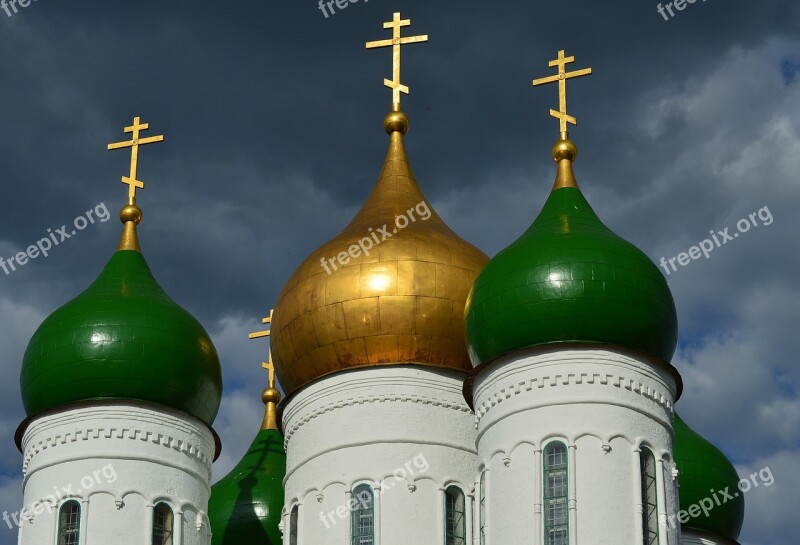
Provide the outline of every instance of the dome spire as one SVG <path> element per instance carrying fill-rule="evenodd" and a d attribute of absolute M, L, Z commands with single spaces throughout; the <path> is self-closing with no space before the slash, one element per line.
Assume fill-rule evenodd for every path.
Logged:
<path fill-rule="evenodd" d="M 568 79 L 580 77 L 592 74 L 592 68 L 583 69 L 570 72 L 566 72 L 566 65 L 574 62 L 575 56 L 565 57 L 565 50 L 560 50 L 556 59 L 549 61 L 549 67 L 558 67 L 558 74 L 533 80 L 533 86 L 552 83 L 557 81 L 559 85 L 559 111 L 550 109 L 550 115 L 559 120 L 560 128 L 560 138 L 554 145 L 552 149 L 553 158 L 558 166 L 557 176 L 553 188 L 554 190 L 564 187 L 578 187 L 571 164 L 577 159 L 577 147 L 569 138 L 567 128 L 568 122 L 577 126 L 577 119 L 567 113 L 566 83 Z"/>
<path fill-rule="evenodd" d="M 142 218 L 142 211 L 136 204 L 136 189 L 144 189 L 144 182 L 137 180 L 138 158 L 138 146 L 164 141 L 164 135 L 158 135 L 144 138 L 140 138 L 140 132 L 149 129 L 149 123 L 140 123 L 140 117 L 136 116 L 132 125 L 124 128 L 124 132 L 132 135 L 130 140 L 109 144 L 108 151 L 130 147 L 131 153 L 130 174 L 121 178 L 122 183 L 127 184 L 129 188 L 127 205 L 123 207 L 120 213 L 120 219 L 123 224 L 123 232 L 117 250 L 130 250 L 141 252 L 138 240 L 136 228 Z"/>
<path fill-rule="evenodd" d="M 275 386 L 274 369 L 271 346 L 268 351 L 268 362 L 263 362 L 262 367 L 268 370 L 268 386 L 262 393 L 262 400 L 265 405 L 265 411 L 262 423 L 261 430 L 277 430 L 277 405 L 281 398 L 280 393 Z M 271 329 L 261 330 L 248 335 L 248 339 L 256 339 L 266 337 L 270 337 Z M 271 309 L 269 316 L 262 319 L 262 324 L 271 324 L 273 316 L 274 309 Z"/>

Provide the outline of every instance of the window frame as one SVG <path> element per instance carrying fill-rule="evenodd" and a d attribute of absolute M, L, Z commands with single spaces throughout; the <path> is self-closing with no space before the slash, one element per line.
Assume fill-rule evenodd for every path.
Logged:
<path fill-rule="evenodd" d="M 642 445 L 639 452 L 639 464 L 641 485 L 642 517 L 643 545 L 657 545 L 660 539 L 658 493 L 658 481 L 657 477 L 658 467 L 657 461 L 654 453 L 648 446 Z M 652 476 L 648 472 L 648 467 L 652 467 Z"/>
<path fill-rule="evenodd" d="M 153 506 L 153 513 L 151 539 L 152 545 L 173 545 L 175 532 L 175 516 L 174 511 L 170 505 L 166 502 L 160 501 Z M 162 522 L 160 518 L 163 515 L 163 527 L 159 527 Z M 161 532 L 160 541 L 157 541 L 158 533 Z"/>
<path fill-rule="evenodd" d="M 455 484 L 449 484 L 444 491 L 444 541 L 445 545 L 468 545 L 468 539 L 466 518 L 467 510 L 466 495 L 461 487 Z M 456 520 L 451 529 L 451 506 L 448 501 L 452 498 L 455 498 L 455 504 L 452 508 L 454 513 L 460 514 L 460 523 Z M 459 536 L 457 530 L 460 529 L 460 534 Z M 458 511 L 459 505 L 460 501 L 460 511 Z"/>
<path fill-rule="evenodd" d="M 290 510 L 289 519 L 289 545 L 298 545 L 298 536 L 299 514 L 299 504 L 294 504 Z"/>
<path fill-rule="evenodd" d="M 562 440 L 554 440 L 547 443 L 542 451 L 542 493 L 543 515 L 543 545 L 568 545 L 570 538 L 569 503 L 569 480 L 570 476 L 569 459 L 569 446 Z M 556 463 L 553 450 L 560 447 L 563 451 L 563 459 L 562 463 Z M 555 520 L 557 513 L 553 507 L 557 506 L 556 500 L 562 512 L 562 523 L 556 525 Z M 558 540 L 554 535 L 551 539 L 550 530 L 563 531 L 563 540 Z M 560 486 L 549 484 L 549 477 L 561 477 Z M 550 523 L 551 513 L 554 521 Z M 556 493 L 557 489 L 561 493 Z"/>
<path fill-rule="evenodd" d="M 351 492 L 350 513 L 350 545 L 375 545 L 376 500 L 375 491 L 372 485 L 365 483 L 361 483 L 354 487 Z M 370 532 L 366 534 L 362 534 L 364 525 L 358 523 L 365 512 L 369 514 L 371 525 Z M 364 491 L 368 491 L 370 495 L 370 504 L 368 509 L 364 509 L 364 504 L 360 500 L 360 494 Z M 357 500 L 354 504 L 352 500 Z M 355 533 L 358 528 L 359 532 Z"/>
<path fill-rule="evenodd" d="M 480 545 L 486 545 L 487 540 L 486 537 L 486 528 L 487 524 L 486 519 L 486 478 L 487 470 L 485 469 L 481 471 L 479 482 L 478 522 L 479 540 Z"/>
<path fill-rule="evenodd" d="M 57 538 L 56 545 L 79 545 L 81 538 L 81 529 L 82 507 L 81 503 L 76 499 L 67 499 L 59 508 Z M 72 522 L 65 522 L 65 509 L 74 507 L 75 511 L 68 514 Z"/>

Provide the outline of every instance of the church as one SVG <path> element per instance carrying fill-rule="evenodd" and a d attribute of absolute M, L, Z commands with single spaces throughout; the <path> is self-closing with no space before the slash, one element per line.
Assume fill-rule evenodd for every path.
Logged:
<path fill-rule="evenodd" d="M 428 40 L 426 35 L 403 36 L 412 22 L 397 13 L 384 26 L 393 36 L 366 44 L 368 48 L 392 48 L 391 110 L 383 121 L 389 149 L 372 193 L 350 223 L 297 266 L 254 339 L 269 337 L 268 384 L 262 395 L 265 415 L 249 449 L 230 473 L 211 487 L 211 468 L 222 447 L 213 426 L 223 396 L 220 360 L 207 330 L 159 287 L 139 245 L 138 230 L 144 214 L 136 202 L 139 147 L 160 142 L 164 136 L 143 136 L 151 128 L 138 117 L 125 130 L 129 140 L 109 145 L 109 150 L 131 149 L 127 204 L 121 209 L 121 242 L 95 281 L 82 293 L 51 314 L 33 334 L 23 358 L 20 383 L 26 416 L 15 437 L 23 458 L 24 506 L 19 533 L 20 545 L 579 545 L 736 545 L 745 512 L 736 470 L 724 454 L 696 433 L 675 413 L 684 383 L 671 361 L 678 339 L 676 306 L 663 274 L 645 254 L 604 225 L 582 193 L 573 168 L 579 152 L 567 129 L 578 122 L 566 107 L 569 80 L 592 74 L 590 68 L 571 70 L 575 58 L 560 50 L 548 66 L 556 72 L 533 80 L 533 86 L 558 84 L 559 107 L 549 111 L 560 127 L 552 151 L 556 182 L 531 180 L 531 200 L 548 197 L 528 229 L 491 259 L 448 227 L 426 199 L 405 148 L 411 122 L 402 109 L 401 48 Z M 79 481 L 112 466 L 116 478 L 56 494 L 57 484 Z"/>

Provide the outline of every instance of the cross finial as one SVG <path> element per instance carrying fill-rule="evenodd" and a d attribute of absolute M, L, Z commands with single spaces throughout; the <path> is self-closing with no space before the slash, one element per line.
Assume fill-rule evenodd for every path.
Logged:
<path fill-rule="evenodd" d="M 567 122 L 577 126 L 577 121 L 575 117 L 571 116 L 567 113 L 566 84 L 566 80 L 592 74 L 592 68 L 583 69 L 570 72 L 566 72 L 566 65 L 575 61 L 575 56 L 565 57 L 565 51 L 561 49 L 558 53 L 558 58 L 549 62 L 550 67 L 558 67 L 558 74 L 533 80 L 533 87 L 558 81 L 559 85 L 559 103 L 560 107 L 558 111 L 550 109 L 550 115 L 560 120 L 560 130 L 562 134 L 567 132 Z"/>
<path fill-rule="evenodd" d="M 114 150 L 129 147 L 131 148 L 131 157 L 130 174 L 128 177 L 122 176 L 122 182 L 129 186 L 128 202 L 130 206 L 135 204 L 136 189 L 144 189 L 144 183 L 137 179 L 138 155 L 138 146 L 163 141 L 164 135 L 155 136 L 144 138 L 140 138 L 140 132 L 149 129 L 149 123 L 140 123 L 140 117 L 135 117 L 132 125 L 124 128 L 124 133 L 132 133 L 131 140 L 122 142 L 114 143 L 108 145 L 108 150 Z"/>
<path fill-rule="evenodd" d="M 409 94 L 409 88 L 401 83 L 401 46 L 414 43 L 428 42 L 428 35 L 424 35 L 409 37 L 401 37 L 401 28 L 412 25 L 410 19 L 402 20 L 399 12 L 393 13 L 393 20 L 383 24 L 383 29 L 393 29 L 393 39 L 367 42 L 366 47 L 368 49 L 387 47 L 391 46 L 393 50 L 393 80 L 384 79 L 384 85 L 393 90 L 393 111 L 400 111 L 401 93 Z"/>
<path fill-rule="evenodd" d="M 271 346 L 268 352 L 268 362 L 263 362 L 261 367 L 268 370 L 269 378 L 269 388 L 275 388 L 274 373 L 274 368 L 271 351 Z M 248 339 L 255 339 L 270 336 L 270 329 L 266 329 L 266 330 L 254 332 L 248 335 Z M 274 309 L 271 309 L 269 316 L 262 319 L 262 324 L 271 324 Z"/>

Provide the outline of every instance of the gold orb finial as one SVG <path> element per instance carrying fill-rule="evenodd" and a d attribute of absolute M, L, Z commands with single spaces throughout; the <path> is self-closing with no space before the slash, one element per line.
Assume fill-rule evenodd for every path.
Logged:
<path fill-rule="evenodd" d="M 562 160 L 567 160 L 571 162 L 575 162 L 578 152 L 578 150 L 574 142 L 569 139 L 567 133 L 563 133 L 561 138 L 552 146 L 552 155 L 555 162 L 558 163 Z"/>
<path fill-rule="evenodd" d="M 398 132 L 404 136 L 408 131 L 410 126 L 410 121 L 407 115 L 401 111 L 395 111 L 388 113 L 384 120 L 384 127 L 388 135 Z"/>
<path fill-rule="evenodd" d="M 273 386 L 271 386 L 262 391 L 262 400 L 265 405 L 265 410 L 262 422 L 261 430 L 278 430 L 277 417 L 277 405 L 281 398 L 281 393 Z"/>
<path fill-rule="evenodd" d="M 120 219 L 123 224 L 130 222 L 133 222 L 138 225 L 141 222 L 143 215 L 141 208 L 136 205 L 129 204 L 123 207 L 120 212 Z"/>
<path fill-rule="evenodd" d="M 557 174 L 553 189 L 557 189 L 565 187 L 570 187 L 577 188 L 578 186 L 573 170 L 572 165 L 576 159 L 579 151 L 573 141 L 569 139 L 568 133 L 565 131 L 561 133 L 561 138 L 553 145 L 552 152 L 553 159 L 557 164 Z"/>
<path fill-rule="evenodd" d="M 120 214 L 120 219 L 123 224 L 123 230 L 117 250 L 131 250 L 141 252 L 139 244 L 136 226 L 141 222 L 143 215 L 141 208 L 134 204 L 128 204 L 121 209 Z"/>
<path fill-rule="evenodd" d="M 273 387 L 269 387 L 262 391 L 262 400 L 265 405 L 272 403 L 276 404 L 280 402 L 281 396 L 279 390 Z"/>

